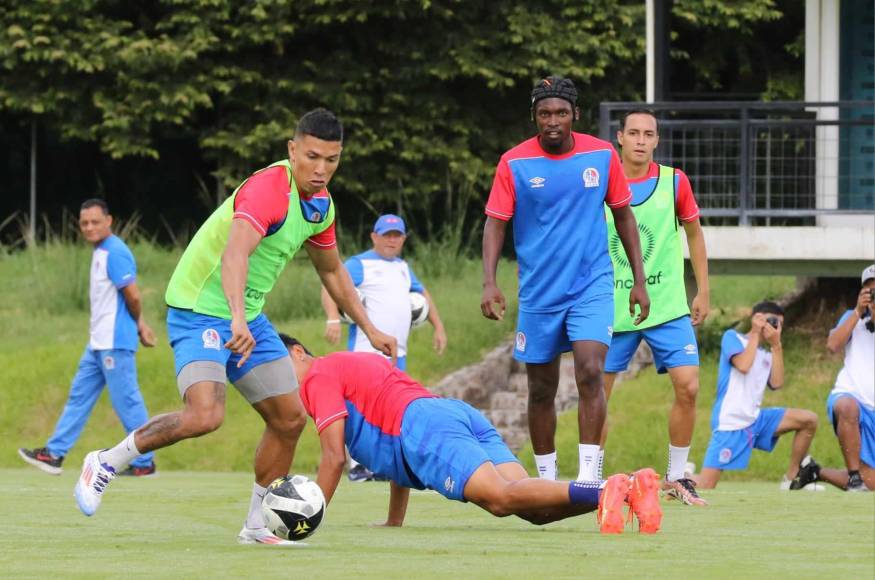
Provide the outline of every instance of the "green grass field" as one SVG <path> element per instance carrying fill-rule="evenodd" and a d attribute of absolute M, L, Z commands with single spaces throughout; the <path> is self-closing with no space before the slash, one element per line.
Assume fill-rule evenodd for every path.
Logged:
<path fill-rule="evenodd" d="M 449 501 L 434 493 L 413 493 L 405 528 L 387 529 L 368 527 L 384 518 L 388 492 L 386 484 L 342 484 L 319 532 L 301 549 L 236 545 L 235 538 L 247 510 L 250 480 L 245 473 L 182 472 L 162 473 L 158 478 L 115 481 L 105 497 L 101 511 L 90 520 L 79 513 L 72 497 L 75 469 L 55 478 L 29 469 L 0 470 L 0 519 L 0 575 L 7 577 L 240 577 L 437 577 L 502 578 L 715 577 L 872 578 L 874 574 L 875 503 L 871 494 L 779 492 L 772 483 L 729 483 L 709 494 L 710 508 L 689 508 L 665 501 L 663 531 L 653 536 L 640 535 L 629 526 L 623 536 L 600 536 L 592 514 L 538 528 L 515 518 L 498 519 L 473 506 Z"/>

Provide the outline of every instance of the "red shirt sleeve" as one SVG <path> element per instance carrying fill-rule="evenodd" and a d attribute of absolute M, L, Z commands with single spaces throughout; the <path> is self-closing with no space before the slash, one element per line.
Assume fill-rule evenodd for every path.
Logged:
<path fill-rule="evenodd" d="M 307 243 L 319 249 L 329 249 L 337 246 L 336 238 L 335 223 L 337 223 L 333 220 L 330 226 L 325 230 L 308 238 Z"/>
<path fill-rule="evenodd" d="M 690 182 L 688 178 L 683 171 L 675 168 L 675 174 L 677 181 L 676 212 L 679 220 L 683 222 L 691 222 L 698 218 L 700 214 L 699 208 L 693 194 Z"/>
<path fill-rule="evenodd" d="M 485 211 L 486 215 L 503 221 L 508 221 L 514 216 L 515 202 L 515 190 L 512 175 L 506 159 L 502 158 L 497 167 L 491 191 L 487 203 Z"/>
<path fill-rule="evenodd" d="M 289 201 L 289 189 L 284 168 L 277 167 L 267 169 L 253 175 L 245 182 L 235 196 L 233 219 L 242 219 L 250 223 L 262 236 L 266 236 L 271 226 L 281 223 L 286 219 Z"/>
<path fill-rule="evenodd" d="M 302 389 L 302 401 L 309 415 L 313 418 L 316 428 L 319 433 L 332 423 L 348 416 L 343 393 L 343 388 L 338 380 L 328 375 L 318 373 L 309 375 L 306 379 L 305 388 Z"/>
<path fill-rule="evenodd" d="M 619 156 L 616 151 L 612 148 L 609 172 L 607 194 L 606 192 L 605 203 L 611 208 L 616 208 L 628 206 L 631 201 L 632 197 L 631 189 L 625 176 Z"/>

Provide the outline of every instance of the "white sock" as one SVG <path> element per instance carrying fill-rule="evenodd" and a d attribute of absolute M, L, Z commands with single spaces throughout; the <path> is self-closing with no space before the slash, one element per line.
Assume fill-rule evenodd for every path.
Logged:
<path fill-rule="evenodd" d="M 259 529 L 265 527 L 264 517 L 262 512 L 261 505 L 264 496 L 268 488 L 263 487 L 254 482 L 253 487 L 249 510 L 245 523 L 245 527 L 249 529 Z"/>
<path fill-rule="evenodd" d="M 595 444 L 579 444 L 579 473 L 576 481 L 593 481 L 597 480 L 597 471 L 599 451 L 599 445 Z"/>
<path fill-rule="evenodd" d="M 538 472 L 538 477 L 542 479 L 551 480 L 555 481 L 557 478 L 558 465 L 557 467 L 557 454 L 554 450 L 554 452 L 542 455 L 535 454 L 534 457 Z"/>
<path fill-rule="evenodd" d="M 667 473 L 666 478 L 667 481 L 675 481 L 685 477 L 684 472 L 689 455 L 690 447 L 675 447 L 669 443 L 669 456 Z"/>
<path fill-rule="evenodd" d="M 127 437 L 114 447 L 103 451 L 98 454 L 99 461 L 110 466 L 117 472 L 128 467 L 131 462 L 138 457 L 142 453 L 136 447 L 133 430 Z"/>
<path fill-rule="evenodd" d="M 597 476 L 597 480 L 602 480 L 603 478 L 604 454 L 605 454 L 604 449 L 600 449 L 598 455 Z"/>

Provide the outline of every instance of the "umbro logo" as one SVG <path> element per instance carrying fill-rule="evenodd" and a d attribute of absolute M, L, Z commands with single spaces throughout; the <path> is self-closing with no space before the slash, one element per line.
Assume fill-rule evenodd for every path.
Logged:
<path fill-rule="evenodd" d="M 529 184 L 530 182 L 532 188 L 543 188 L 546 181 L 546 179 L 542 177 L 534 177 L 530 179 L 529 180 Z"/>

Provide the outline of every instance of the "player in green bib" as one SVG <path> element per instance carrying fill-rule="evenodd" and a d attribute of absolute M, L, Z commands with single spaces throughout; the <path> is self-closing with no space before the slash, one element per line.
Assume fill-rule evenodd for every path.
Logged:
<path fill-rule="evenodd" d="M 653 163 L 653 153 L 659 142 L 657 118 L 649 110 L 630 111 L 623 117 L 617 135 L 624 172 L 632 191 L 631 206 L 638 225 L 651 308 L 649 317 L 638 326 L 625 308 L 633 282 L 632 273 L 614 226 L 611 212 L 607 210 L 609 249 L 614 267 L 614 332 L 605 365 L 605 391 L 609 398 L 617 372 L 624 372 L 643 338 L 652 349 L 657 373 L 669 373 L 676 397 L 669 416 L 669 458 L 664 487 L 668 495 L 688 505 L 707 505 L 696 493 L 694 481 L 684 476 L 695 422 L 697 393 L 699 388 L 698 349 L 693 327 L 703 323 L 709 311 L 709 294 L 707 260 L 704 238 L 699 220 L 699 211 L 688 180 L 681 170 Z M 692 303 L 692 312 L 688 305 L 685 285 L 681 229 L 686 235 L 698 291 Z M 607 432 L 606 426 L 602 433 L 602 463 Z"/>
<path fill-rule="evenodd" d="M 255 477 L 248 515 L 237 540 L 243 543 L 292 545 L 267 531 L 261 512 L 261 501 L 270 482 L 289 473 L 298 438 L 307 420 L 298 392 L 298 386 L 288 352 L 269 320 L 262 312 L 266 298 L 288 262 L 303 245 L 330 296 L 349 314 L 377 350 L 394 359 L 398 353 L 395 339 L 377 330 L 367 317 L 336 248 L 334 204 L 326 188 L 340 161 L 343 131 L 339 120 L 326 109 L 316 109 L 300 118 L 293 139 L 288 142 L 289 157 L 253 174 L 208 218 L 195 235 L 177 265 L 166 291 L 168 334 L 174 353 L 178 388 L 185 405 L 182 411 L 157 416 L 112 448 L 87 454 L 74 494 L 81 511 L 90 517 L 98 508 L 107 484 L 138 455 L 217 430 L 224 418 L 226 381 L 230 381 L 265 421 L 265 429 L 255 454 Z"/>

